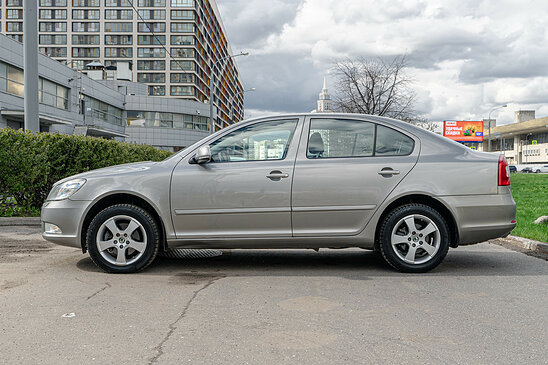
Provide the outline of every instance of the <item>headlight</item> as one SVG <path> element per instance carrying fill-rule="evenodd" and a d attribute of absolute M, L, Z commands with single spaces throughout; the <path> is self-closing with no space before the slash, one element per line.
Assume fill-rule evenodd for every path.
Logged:
<path fill-rule="evenodd" d="M 70 180 L 57 185 L 53 188 L 48 197 L 47 200 L 61 200 L 66 199 L 73 195 L 77 191 L 85 184 L 86 180 L 84 179 L 73 179 L 75 180 Z"/>

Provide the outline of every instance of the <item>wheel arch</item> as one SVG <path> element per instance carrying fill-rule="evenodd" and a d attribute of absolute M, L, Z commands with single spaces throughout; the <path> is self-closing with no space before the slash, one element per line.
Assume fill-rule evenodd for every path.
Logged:
<path fill-rule="evenodd" d="M 162 245 L 159 249 L 163 251 L 167 250 L 167 246 L 166 231 L 163 220 L 153 205 L 140 196 L 129 193 L 116 193 L 108 195 L 102 197 L 89 208 L 86 214 L 82 224 L 80 237 L 82 252 L 87 253 L 86 241 L 87 231 L 92 220 L 102 210 L 110 206 L 118 204 L 131 204 L 139 207 L 150 213 L 157 222 L 159 226 Z"/>
<path fill-rule="evenodd" d="M 414 203 L 426 205 L 438 211 L 447 222 L 450 235 L 450 247 L 454 248 L 458 247 L 459 238 L 458 227 L 453 214 L 445 204 L 438 200 L 428 195 L 422 194 L 412 194 L 403 196 L 396 199 L 387 206 L 386 206 L 377 222 L 375 230 L 375 242 L 374 244 L 375 250 L 379 250 L 379 236 L 380 227 L 384 219 L 391 211 L 400 206 L 411 203 Z"/>

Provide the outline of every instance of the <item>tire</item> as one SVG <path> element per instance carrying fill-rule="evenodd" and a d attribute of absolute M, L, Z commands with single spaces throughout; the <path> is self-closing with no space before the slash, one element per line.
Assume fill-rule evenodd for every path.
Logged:
<path fill-rule="evenodd" d="M 412 203 L 400 206 L 389 213 L 382 221 L 379 232 L 380 248 L 383 257 L 387 263 L 398 271 L 412 273 L 422 273 L 431 270 L 439 265 L 445 257 L 449 248 L 449 229 L 443 217 L 434 209 L 425 205 Z"/>
<path fill-rule="evenodd" d="M 86 241 L 90 257 L 97 266 L 108 273 L 134 273 L 142 270 L 152 263 L 158 252 L 160 245 L 160 236 L 158 224 L 148 212 L 137 206 L 126 204 L 119 204 L 104 209 L 95 216 L 89 226 L 86 236 Z"/>
<path fill-rule="evenodd" d="M 542 172 L 541 171 L 537 169 L 535 172 L 538 173 Z"/>

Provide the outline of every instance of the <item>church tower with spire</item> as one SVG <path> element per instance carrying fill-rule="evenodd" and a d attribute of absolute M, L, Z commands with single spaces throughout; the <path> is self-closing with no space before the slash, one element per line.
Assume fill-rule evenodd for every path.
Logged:
<path fill-rule="evenodd" d="M 329 93 L 328 92 L 326 84 L 326 78 L 324 77 L 323 87 L 321 93 L 319 94 L 319 98 L 317 102 L 317 108 L 316 112 L 333 112 L 332 105 L 332 101 Z"/>

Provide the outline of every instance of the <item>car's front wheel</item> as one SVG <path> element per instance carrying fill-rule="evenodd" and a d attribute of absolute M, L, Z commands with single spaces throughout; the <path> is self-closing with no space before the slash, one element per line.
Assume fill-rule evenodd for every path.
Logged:
<path fill-rule="evenodd" d="M 420 204 L 408 204 L 396 208 L 385 217 L 381 224 L 379 235 L 381 252 L 386 262 L 396 269 L 403 272 L 427 272 L 440 264 L 448 252 L 449 246 L 449 230 L 443 217 L 434 209 L 428 206 Z"/>
<path fill-rule="evenodd" d="M 97 266 L 109 273 L 133 273 L 144 269 L 153 261 L 157 254 L 160 241 L 160 236 L 158 224 L 148 212 L 137 206 L 126 204 L 119 204 L 107 208 L 98 213 L 91 222 L 87 232 L 86 241 L 90 257 Z"/>

